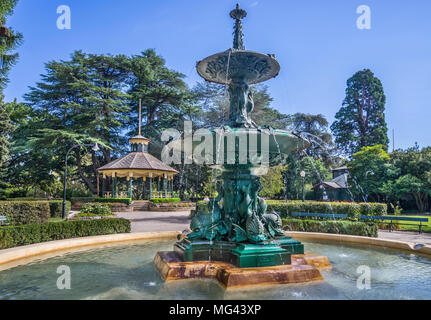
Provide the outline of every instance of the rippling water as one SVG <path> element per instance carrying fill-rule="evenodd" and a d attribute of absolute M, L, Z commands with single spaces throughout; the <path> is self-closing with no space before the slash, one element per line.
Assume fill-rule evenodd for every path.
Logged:
<path fill-rule="evenodd" d="M 165 283 L 154 268 L 152 261 L 157 251 L 168 251 L 172 249 L 173 240 L 142 241 L 138 244 L 107 247 L 83 252 L 67 254 L 0 272 L 0 299 L 431 299 L 431 260 L 417 255 L 372 247 L 356 246 L 348 246 L 340 244 L 304 243 L 307 251 L 327 256 L 333 265 L 331 270 L 321 272 L 325 278 L 324 282 L 274 286 L 255 289 L 225 291 L 216 282 L 202 280 L 180 281 Z M 56 272 L 60 265 L 68 265 L 71 270 L 71 290 L 58 290 L 56 284 L 59 276 Z M 362 265 L 369 266 L 371 270 L 371 290 L 359 290 L 356 285 L 358 277 L 357 268 Z"/>

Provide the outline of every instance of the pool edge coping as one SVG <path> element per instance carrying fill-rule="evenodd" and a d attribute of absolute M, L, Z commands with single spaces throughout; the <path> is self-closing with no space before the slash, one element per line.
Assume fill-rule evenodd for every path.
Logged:
<path fill-rule="evenodd" d="M 24 246 L 0 250 L 0 266 L 20 261 L 25 259 L 32 258 L 38 259 L 36 257 L 56 252 L 72 250 L 80 248 L 124 242 L 144 240 L 170 238 L 175 238 L 182 232 L 172 231 L 168 231 L 166 232 L 150 232 L 138 233 L 116 234 L 67 239 L 40 243 Z"/>
<path fill-rule="evenodd" d="M 368 237 L 348 235 L 333 234 L 323 233 L 316 233 L 300 232 L 290 231 L 285 234 L 299 240 L 325 240 L 333 242 L 341 242 L 357 244 L 370 245 L 379 247 L 383 247 L 402 250 L 423 254 L 431 256 L 431 246 L 427 245 L 423 245 L 423 247 L 416 249 L 413 247 L 417 244 L 414 243 L 402 241 L 385 239 Z"/>
<path fill-rule="evenodd" d="M 30 245 L 7 249 L 0 250 L 0 266 L 18 262 L 21 260 L 30 259 L 56 252 L 65 251 L 73 251 L 79 248 L 133 241 L 169 238 L 175 238 L 182 232 L 178 231 L 168 231 L 166 232 L 151 232 L 107 235 L 68 239 L 34 244 Z M 427 245 L 415 250 L 413 243 L 400 241 L 348 235 L 318 233 L 296 232 L 286 232 L 286 235 L 299 240 L 325 240 L 333 242 L 338 242 L 351 243 L 384 247 L 419 253 L 431 256 L 431 246 Z"/>

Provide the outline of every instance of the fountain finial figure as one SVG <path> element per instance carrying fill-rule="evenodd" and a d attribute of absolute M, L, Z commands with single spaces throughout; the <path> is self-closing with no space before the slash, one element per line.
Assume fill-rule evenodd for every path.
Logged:
<path fill-rule="evenodd" d="M 245 18 L 247 16 L 247 12 L 244 10 L 240 9 L 240 5 L 237 2 L 236 9 L 232 10 L 230 14 L 230 15 L 234 20 L 235 18 L 234 36 L 233 49 L 240 50 L 245 50 L 244 42 L 244 38 L 242 30 L 242 24 L 241 20 Z"/>

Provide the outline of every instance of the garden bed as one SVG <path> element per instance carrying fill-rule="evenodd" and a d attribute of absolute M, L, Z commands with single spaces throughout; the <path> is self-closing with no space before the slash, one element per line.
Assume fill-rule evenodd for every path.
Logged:
<path fill-rule="evenodd" d="M 105 202 L 107 203 L 97 202 L 94 202 L 90 203 L 77 203 L 71 207 L 75 211 L 80 211 L 86 207 L 88 205 L 102 204 L 110 208 L 111 212 L 132 212 L 133 210 L 133 205 L 128 205 L 124 203 L 113 203 Z"/>
<path fill-rule="evenodd" d="M 110 219 L 114 219 L 118 218 L 114 215 L 110 216 L 96 216 L 78 217 L 73 217 L 68 219 L 68 221 L 79 221 L 86 220 L 84 221 L 93 220 Z"/>

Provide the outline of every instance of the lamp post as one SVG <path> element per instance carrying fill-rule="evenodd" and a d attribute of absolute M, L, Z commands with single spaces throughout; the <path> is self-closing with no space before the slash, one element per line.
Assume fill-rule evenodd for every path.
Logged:
<path fill-rule="evenodd" d="M 62 218 L 63 220 L 66 219 L 66 191 L 67 177 L 67 173 L 68 157 L 71 151 L 78 147 L 89 146 L 91 146 L 93 151 L 96 152 L 100 150 L 100 149 L 97 143 L 93 144 L 77 144 L 71 147 L 66 154 L 65 164 L 64 179 L 63 198 Z"/>
<path fill-rule="evenodd" d="M 305 189 L 304 187 L 305 183 L 305 179 L 306 175 L 305 171 L 301 171 L 300 175 L 302 179 L 302 201 L 305 202 Z"/>
<path fill-rule="evenodd" d="M 366 196 L 365 194 L 366 199 L 365 199 L 367 203 L 368 201 L 368 195 L 369 191 L 368 182 L 367 178 L 368 174 L 374 175 L 374 171 L 370 170 L 371 171 L 367 171 L 365 175 L 365 180 L 367 191 Z"/>

